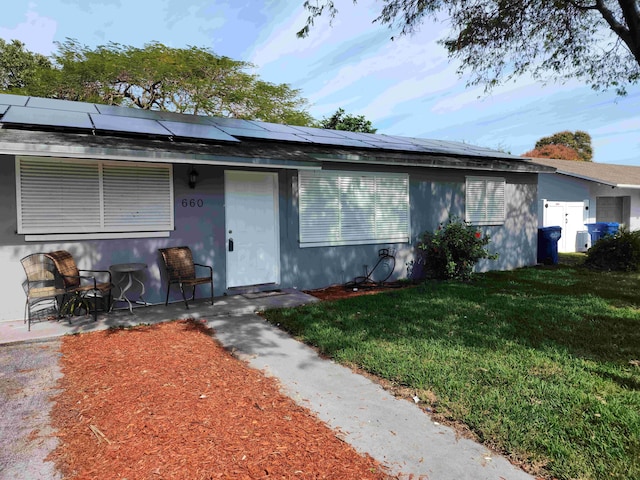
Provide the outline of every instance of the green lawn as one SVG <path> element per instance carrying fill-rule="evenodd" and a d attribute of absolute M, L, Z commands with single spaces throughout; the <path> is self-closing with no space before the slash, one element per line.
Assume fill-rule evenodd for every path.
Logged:
<path fill-rule="evenodd" d="M 477 276 L 472 284 L 432 282 L 413 288 L 290 309 L 267 311 L 266 318 L 339 362 L 357 366 L 415 392 L 436 414 L 467 425 L 480 441 L 529 466 L 531 472 L 561 479 L 640 479 L 640 275 L 586 271 L 574 262 L 570 265 L 522 269 L 511 272 L 493 272 Z"/>

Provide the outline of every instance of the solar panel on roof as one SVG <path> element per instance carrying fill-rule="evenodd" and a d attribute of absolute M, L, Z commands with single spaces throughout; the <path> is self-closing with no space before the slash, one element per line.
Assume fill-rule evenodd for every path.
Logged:
<path fill-rule="evenodd" d="M 366 141 L 370 139 L 370 136 L 374 135 L 372 134 L 367 134 L 359 132 L 345 131 L 340 130 L 342 131 L 338 131 L 340 135 L 342 135 L 348 138 L 357 139 L 357 140 Z"/>
<path fill-rule="evenodd" d="M 367 143 L 370 147 L 398 151 L 428 152 L 427 148 L 423 146 L 406 143 L 399 143 L 384 141 L 376 142 L 378 141 L 367 141 L 362 143 Z"/>
<path fill-rule="evenodd" d="M 242 137 L 272 140 L 291 141 L 295 142 L 312 143 L 311 141 L 297 135 L 283 132 L 271 132 L 264 130 L 255 130 L 220 126 L 219 128 L 228 134 L 237 137 Z"/>
<path fill-rule="evenodd" d="M 295 128 L 287 125 L 274 123 L 270 123 L 258 121 L 252 121 L 250 122 L 268 131 L 273 132 L 279 132 L 292 134 L 301 133 Z"/>
<path fill-rule="evenodd" d="M 104 105 L 96 104 L 95 106 L 100 114 L 132 118 L 140 118 L 154 120 L 162 120 L 163 118 L 160 111 L 150 110 L 132 107 L 126 107 L 110 105 Z"/>
<path fill-rule="evenodd" d="M 38 108 L 58 110 L 74 112 L 97 113 L 97 110 L 94 104 L 82 102 L 70 101 L 57 99 L 34 97 L 30 97 L 26 105 L 26 106 L 32 108 Z"/>
<path fill-rule="evenodd" d="M 3 123 L 22 125 L 37 125 L 64 128 L 75 128 L 92 130 L 93 126 L 87 113 L 46 109 L 15 106 L 11 106 L 7 111 L 2 118 Z"/>
<path fill-rule="evenodd" d="M 426 139 L 414 138 L 410 138 L 414 144 L 424 146 L 425 151 L 436 153 L 453 154 L 462 154 L 466 153 L 459 149 L 455 149 L 451 146 L 447 146 L 447 143 L 441 141 Z"/>
<path fill-rule="evenodd" d="M 160 121 L 159 123 L 177 137 L 196 139 L 221 140 L 226 141 L 239 142 L 239 140 L 215 127 L 212 125 L 205 125 L 190 123 L 167 121 Z"/>
<path fill-rule="evenodd" d="M 122 132 L 168 136 L 172 134 L 155 120 L 127 117 L 109 115 L 91 114 L 91 118 L 95 126 L 96 130 L 115 132 Z"/>
<path fill-rule="evenodd" d="M 17 95 L 9 94 L 0 94 L 0 104 L 7 105 L 25 106 L 29 98 L 29 97 Z"/>
<path fill-rule="evenodd" d="M 345 146 L 365 148 L 373 148 L 370 144 L 365 143 L 355 139 L 331 137 L 312 136 L 301 132 L 299 136 L 304 139 L 315 144 L 326 145 Z"/>
<path fill-rule="evenodd" d="M 290 127 L 303 133 L 307 136 L 316 137 L 316 136 L 320 137 L 341 138 L 347 138 L 347 135 L 341 135 L 339 131 L 317 128 L 301 126 L 293 126 Z"/>
<path fill-rule="evenodd" d="M 159 114 L 162 120 L 170 121 L 175 122 L 195 124 L 206 125 L 213 125 L 211 118 L 202 115 L 175 113 L 177 112 L 160 111 Z"/>
<path fill-rule="evenodd" d="M 408 144 L 412 144 L 411 139 L 411 138 L 393 135 L 382 134 L 377 136 L 383 138 L 388 141 L 394 143 Z"/>
<path fill-rule="evenodd" d="M 209 121 L 214 125 L 221 128 L 224 127 L 236 128 L 257 130 L 259 131 L 264 129 L 252 121 L 234 118 L 220 117 L 209 117 Z"/>

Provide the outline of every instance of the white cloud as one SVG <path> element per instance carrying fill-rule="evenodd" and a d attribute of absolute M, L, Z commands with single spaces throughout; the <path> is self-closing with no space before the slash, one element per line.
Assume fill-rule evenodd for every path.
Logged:
<path fill-rule="evenodd" d="M 620 135 L 632 133 L 640 133 L 640 117 L 636 117 L 632 118 L 628 118 L 607 124 L 597 128 L 591 129 L 592 135 Z"/>
<path fill-rule="evenodd" d="M 11 40 L 16 39 L 26 44 L 28 50 L 48 56 L 55 50 L 55 46 L 53 42 L 57 27 L 57 22 L 49 17 L 40 16 L 36 10 L 37 4 L 33 3 L 29 3 L 27 12 L 25 14 L 25 21 L 18 24 L 13 28 L 8 28 L 0 27 L 0 37 L 6 40 Z"/>
<path fill-rule="evenodd" d="M 388 83 L 393 83 L 392 87 L 382 92 L 378 92 L 378 96 L 385 96 L 390 93 L 397 96 L 399 92 L 404 92 L 400 97 L 413 98 L 420 92 L 425 93 L 441 90 L 442 86 L 432 80 L 442 73 L 442 68 L 449 71 L 444 52 L 433 43 L 419 43 L 413 46 L 407 38 L 402 38 L 396 41 L 386 43 L 382 50 L 369 54 L 360 60 L 354 59 L 331 75 L 322 88 L 312 94 L 311 98 L 316 101 L 346 89 L 360 81 L 366 80 L 372 84 L 377 80 L 379 86 Z"/>

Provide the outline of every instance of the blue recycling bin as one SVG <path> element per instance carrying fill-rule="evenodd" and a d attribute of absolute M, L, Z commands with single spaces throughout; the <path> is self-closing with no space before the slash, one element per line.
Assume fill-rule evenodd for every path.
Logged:
<path fill-rule="evenodd" d="M 561 237 L 562 228 L 559 226 L 551 226 L 549 227 L 542 227 L 538 229 L 538 252 L 537 259 L 538 263 L 558 265 L 558 241 Z"/>
<path fill-rule="evenodd" d="M 603 226 L 603 236 L 606 235 L 614 235 L 618 232 L 619 228 L 619 223 L 614 222 L 610 222 L 608 223 L 604 223 Z"/>
<path fill-rule="evenodd" d="M 604 224 L 601 221 L 596 223 L 590 223 L 585 225 L 591 238 L 591 245 L 595 244 L 603 235 L 602 229 Z"/>
<path fill-rule="evenodd" d="M 594 244 L 605 235 L 614 235 L 618 232 L 619 228 L 619 223 L 613 222 L 597 222 L 595 223 L 585 224 L 590 235 L 591 239 L 591 244 Z"/>

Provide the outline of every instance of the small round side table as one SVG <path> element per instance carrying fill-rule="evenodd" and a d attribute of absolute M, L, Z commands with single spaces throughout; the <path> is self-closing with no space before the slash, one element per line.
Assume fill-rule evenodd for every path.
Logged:
<path fill-rule="evenodd" d="M 144 282 L 140 278 L 143 271 L 147 269 L 147 265 L 144 263 L 124 263 L 120 264 L 115 264 L 110 266 L 109 269 L 112 273 L 119 274 L 120 280 L 115 282 L 118 287 L 120 292 L 118 297 L 113 299 L 114 302 L 119 301 L 128 303 L 130 313 L 133 313 L 132 304 L 137 304 L 148 305 L 143 296 L 145 292 Z M 141 286 L 141 291 L 138 296 L 138 300 L 133 301 L 127 296 L 127 292 L 131 289 L 135 281 Z"/>

